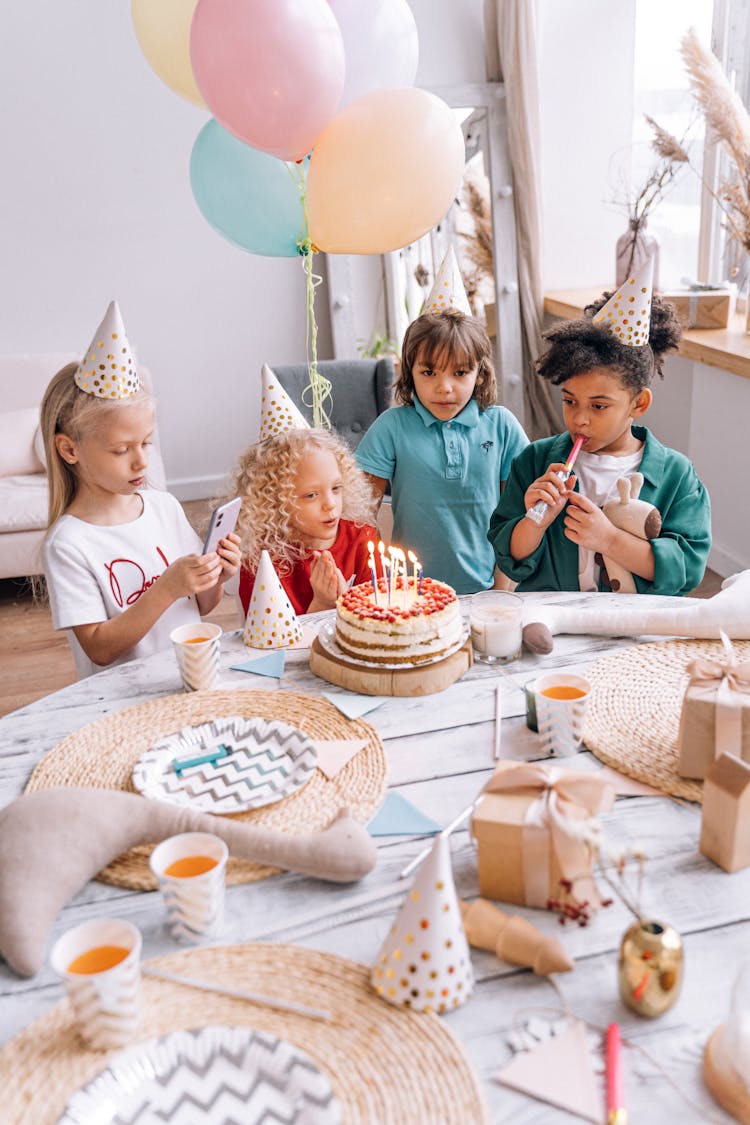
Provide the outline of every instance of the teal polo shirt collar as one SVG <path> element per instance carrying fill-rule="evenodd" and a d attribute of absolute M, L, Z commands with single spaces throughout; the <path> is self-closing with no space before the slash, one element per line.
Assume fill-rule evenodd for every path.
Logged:
<path fill-rule="evenodd" d="M 472 398 L 459 415 L 449 421 L 443 421 L 435 417 L 421 402 L 415 392 L 413 398 L 413 406 L 424 424 L 428 427 L 436 423 L 442 426 L 450 426 L 459 425 L 469 428 L 474 428 L 479 424 L 480 412 L 476 399 Z"/>

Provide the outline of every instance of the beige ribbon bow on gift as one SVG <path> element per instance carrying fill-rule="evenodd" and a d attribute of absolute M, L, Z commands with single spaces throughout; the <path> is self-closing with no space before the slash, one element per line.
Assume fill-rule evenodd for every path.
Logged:
<path fill-rule="evenodd" d="M 750 663 L 738 663 L 734 648 L 726 633 L 719 631 L 725 653 L 725 660 L 698 658 L 688 664 L 687 669 L 690 676 L 690 685 L 702 687 L 716 687 L 715 714 L 715 759 L 725 752 L 742 758 L 742 729 L 743 709 L 741 696 L 750 694 Z"/>
<path fill-rule="evenodd" d="M 550 896 L 550 856 L 555 855 L 563 878 L 575 882 L 586 876 L 586 888 L 584 895 L 595 908 L 599 905 L 599 897 L 590 875 L 591 853 L 585 839 L 585 822 L 598 813 L 610 811 L 615 795 L 612 785 L 590 773 L 582 773 L 531 763 L 519 763 L 494 773 L 484 789 L 484 793 L 536 795 L 527 809 L 524 820 L 522 858 L 526 905 L 545 908 Z"/>

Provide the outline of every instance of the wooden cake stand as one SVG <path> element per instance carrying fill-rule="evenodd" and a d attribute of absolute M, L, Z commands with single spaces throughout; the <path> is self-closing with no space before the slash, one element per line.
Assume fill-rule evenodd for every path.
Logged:
<path fill-rule="evenodd" d="M 343 654 L 334 654 L 326 650 L 316 636 L 311 646 L 309 663 L 312 672 L 329 682 L 361 694 L 412 697 L 440 692 L 459 679 L 474 664 L 470 638 L 458 649 L 441 660 L 422 665 L 412 665 L 401 668 L 379 668 L 364 664 Z"/>

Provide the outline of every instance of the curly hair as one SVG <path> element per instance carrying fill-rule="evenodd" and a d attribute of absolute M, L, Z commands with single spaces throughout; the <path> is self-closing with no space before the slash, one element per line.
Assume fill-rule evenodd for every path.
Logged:
<path fill-rule="evenodd" d="M 478 375 L 473 395 L 481 411 L 495 404 L 497 399 L 497 388 L 492 353 L 492 345 L 484 325 L 475 317 L 466 315 L 454 309 L 448 309 L 438 314 L 425 313 L 409 324 L 402 344 L 400 373 L 394 387 L 394 397 L 397 402 L 406 405 L 413 404 L 414 390 L 413 367 L 421 353 L 421 360 L 429 364 L 438 363 L 444 359 L 460 363 L 468 369 L 478 368 Z"/>
<path fill-rule="evenodd" d="M 663 378 L 663 357 L 667 351 L 677 348 L 682 333 L 675 307 L 655 294 L 652 300 L 648 345 L 630 346 L 621 343 L 606 323 L 594 324 L 593 317 L 613 294 L 606 291 L 600 298 L 585 308 L 583 317 L 558 324 L 544 334 L 549 346 L 537 361 L 537 372 L 543 378 L 556 385 L 563 383 L 568 379 L 600 367 L 610 368 L 618 374 L 624 387 L 637 393 L 650 385 L 655 372 Z"/>
<path fill-rule="evenodd" d="M 374 517 L 375 501 L 368 481 L 357 465 L 349 446 L 336 434 L 323 429 L 300 430 L 279 433 L 253 445 L 240 457 L 232 476 L 233 491 L 229 495 L 241 496 L 243 501 L 236 529 L 240 538 L 244 564 L 253 572 L 257 571 L 262 550 L 267 550 L 277 568 L 287 573 L 310 552 L 301 542 L 293 521 L 296 511 L 294 502 L 293 485 L 301 460 L 313 449 L 330 451 L 336 459 L 343 483 L 343 502 L 342 517 L 358 523 L 371 523 Z"/>

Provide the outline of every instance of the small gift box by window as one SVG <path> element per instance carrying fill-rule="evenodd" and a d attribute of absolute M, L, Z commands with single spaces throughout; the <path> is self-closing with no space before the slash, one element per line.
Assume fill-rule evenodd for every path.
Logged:
<path fill-rule="evenodd" d="M 592 876 L 592 850 L 586 842 L 594 815 L 611 809 L 614 799 L 612 787 L 592 773 L 528 763 L 504 762 L 499 764 L 483 791 L 482 799 L 472 819 L 472 830 L 477 846 L 480 894 L 485 898 L 546 909 L 549 898 L 560 898 L 562 880 L 571 881 L 576 898 L 597 908 L 600 901 Z"/>
<path fill-rule="evenodd" d="M 725 655 L 723 660 L 697 659 L 688 665 L 689 681 L 683 701 L 678 737 L 678 773 L 684 777 L 704 779 L 718 756 L 727 753 L 750 762 L 750 663 L 738 663 L 730 642 L 724 637 Z"/>
<path fill-rule="evenodd" d="M 730 312 L 731 293 L 728 289 L 688 290 L 683 289 L 663 292 L 659 295 L 669 301 L 676 309 L 679 319 L 684 327 L 695 328 L 727 328 Z"/>

